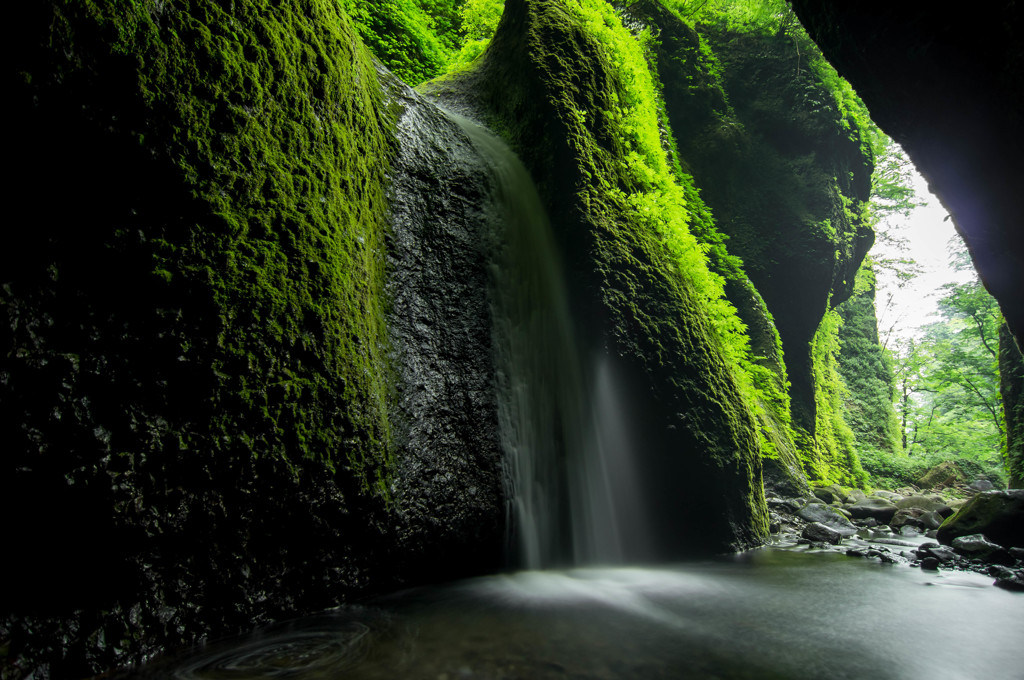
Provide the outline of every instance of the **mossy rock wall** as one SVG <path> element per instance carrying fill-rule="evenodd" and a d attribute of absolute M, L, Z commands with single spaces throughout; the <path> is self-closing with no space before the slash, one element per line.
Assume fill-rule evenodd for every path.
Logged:
<path fill-rule="evenodd" d="M 811 343 L 826 311 L 844 301 L 852 292 L 855 272 L 873 240 L 873 234 L 861 218 L 861 206 L 869 198 L 872 162 L 855 129 L 847 129 L 832 94 L 794 50 L 794 43 L 785 36 L 725 33 L 703 27 L 697 32 L 663 10 L 649 14 L 662 24 L 658 60 L 668 113 L 683 162 L 701 188 L 703 198 L 714 213 L 719 229 L 729 236 L 729 250 L 742 258 L 746 272 L 767 304 L 781 337 L 791 390 L 794 425 L 815 433 L 815 400 Z"/>
<path fill-rule="evenodd" d="M 27 3 L 11 9 L 8 114 L 12 127 L 9 191 L 24 206 L 0 255 L 0 438 L 4 443 L 0 496 L 13 551 L 0 619 L 5 677 L 83 677 L 206 637 L 220 636 L 398 584 L 497 567 L 503 504 L 486 379 L 447 362 L 455 352 L 487 357 L 489 337 L 465 332 L 431 368 L 446 387 L 432 413 L 434 438 L 414 434 L 415 405 L 406 397 L 425 382 L 397 362 L 427 361 L 398 321 L 436 293 L 426 281 L 395 301 L 390 260 L 388 185 L 406 167 L 395 123 L 410 103 L 375 67 L 337 3 L 326 0 L 220 3 L 203 0 L 156 3 Z M 448 233 L 415 231 L 400 242 L 420 253 L 419 272 L 464 246 Z M 473 248 L 450 265 L 469 282 L 482 275 L 481 255 Z M 453 213 L 487 190 L 460 180 Z M 464 299 L 489 329 L 483 292 Z M 421 175 L 430 192 L 445 182 Z"/>
<path fill-rule="evenodd" d="M 839 331 L 841 347 L 839 358 L 839 369 L 849 393 L 845 401 L 845 418 L 860 444 L 891 454 L 901 453 L 900 426 L 893 405 L 895 387 L 892 366 L 879 343 L 875 305 L 875 274 L 869 260 L 858 271 L 854 294 L 837 308 L 844 322 Z"/>
<path fill-rule="evenodd" d="M 605 46 L 585 29 L 572 3 L 553 0 L 509 0 L 499 29 L 484 57 L 471 70 L 430 85 L 428 91 L 449 103 L 477 113 L 506 137 L 530 170 L 547 204 L 569 274 L 569 285 L 575 325 L 589 342 L 586 352 L 614 362 L 633 425 L 639 469 L 648 492 L 656 526 L 650 528 L 663 554 L 684 555 L 751 545 L 763 539 L 766 524 L 757 441 L 752 417 L 739 394 L 702 307 L 688 281 L 671 260 L 663 243 L 609 187 L 631 191 L 636 180 L 621 171 L 625 151 L 612 133 L 614 122 L 610 120 L 623 75 L 611 61 Z"/>
<path fill-rule="evenodd" d="M 1006 461 L 1010 479 L 1009 484 L 1010 488 L 1024 488 L 1024 358 L 1008 327 L 1004 324 L 1000 329 L 999 344 L 1000 391 L 1005 419 L 1007 444 Z"/>

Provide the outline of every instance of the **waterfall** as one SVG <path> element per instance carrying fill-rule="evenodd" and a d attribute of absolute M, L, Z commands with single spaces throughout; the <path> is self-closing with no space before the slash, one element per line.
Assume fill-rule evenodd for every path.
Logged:
<path fill-rule="evenodd" d="M 496 136 L 465 118 L 448 114 L 462 127 L 493 173 L 494 194 L 488 217 L 493 226 L 491 252 L 493 335 L 498 388 L 499 417 L 508 485 L 510 541 L 516 565 L 531 569 L 570 564 L 616 564 L 630 558 L 645 526 L 630 460 L 628 424 L 616 394 L 614 371 L 607 356 L 583 357 L 573 326 L 564 274 L 552 228 L 533 181 L 517 156 Z"/>

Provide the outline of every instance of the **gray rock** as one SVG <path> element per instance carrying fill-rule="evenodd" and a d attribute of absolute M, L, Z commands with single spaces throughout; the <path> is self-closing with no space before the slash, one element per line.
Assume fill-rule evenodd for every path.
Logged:
<path fill-rule="evenodd" d="M 898 529 L 907 526 L 919 528 L 924 528 L 924 524 L 921 518 L 925 511 L 919 508 L 912 507 L 910 508 L 902 508 L 896 511 L 889 523 L 894 529 Z"/>
<path fill-rule="evenodd" d="M 829 487 L 813 487 L 812 491 L 815 497 L 825 503 L 830 504 L 837 502 L 842 499 L 842 493 L 836 485 L 833 485 Z"/>
<path fill-rule="evenodd" d="M 1016 591 L 1024 591 L 1024 570 L 1016 570 L 1010 576 L 997 578 L 993 585 L 1009 590 Z"/>
<path fill-rule="evenodd" d="M 958 537 L 952 541 L 952 547 L 958 552 L 962 554 L 973 555 L 985 553 L 1003 549 L 1002 547 L 986 539 L 984 535 L 980 534 L 969 535 Z"/>
<path fill-rule="evenodd" d="M 842 539 L 842 534 L 828 526 L 819 522 L 810 522 L 804 529 L 801 536 L 809 541 L 816 542 L 829 543 L 835 545 L 840 543 Z"/>
<path fill-rule="evenodd" d="M 804 506 L 804 501 L 799 498 L 791 498 L 769 497 L 765 499 L 769 509 L 790 514 L 797 512 L 800 508 Z"/>
<path fill-rule="evenodd" d="M 848 519 L 840 514 L 834 509 L 827 506 L 822 503 L 811 503 L 806 506 L 797 512 L 797 516 L 809 522 L 816 522 L 829 527 L 843 536 L 851 536 L 855 534 L 857 529 Z"/>
<path fill-rule="evenodd" d="M 979 558 L 986 562 L 1007 565 L 1012 565 L 1015 561 L 1008 551 L 1001 546 L 990 541 L 982 533 L 954 538 L 952 542 L 952 546 L 956 552 L 969 558 Z"/>
<path fill-rule="evenodd" d="M 939 567 L 940 562 L 937 558 L 933 557 L 927 557 L 921 560 L 921 569 L 924 570 L 937 571 Z"/>
<path fill-rule="evenodd" d="M 850 490 L 846 497 L 845 502 L 852 504 L 864 499 L 867 497 L 864 491 L 855 488 Z"/>
<path fill-rule="evenodd" d="M 938 529 L 942 523 L 944 518 L 938 511 L 927 511 L 919 518 L 926 529 Z M 951 509 L 949 513 L 953 513 Z"/>
<path fill-rule="evenodd" d="M 925 511 L 936 511 L 942 513 L 944 517 L 952 514 L 952 510 L 947 503 L 942 497 L 934 494 L 928 495 L 914 495 L 903 498 L 894 503 L 901 509 L 918 508 Z"/>
<path fill-rule="evenodd" d="M 903 499 L 904 496 L 894 492 L 883 490 L 875 490 L 868 498 L 879 498 L 887 500 L 893 503 Z"/>
<path fill-rule="evenodd" d="M 869 497 L 846 508 L 854 519 L 864 519 L 869 517 L 873 518 L 881 524 L 888 524 L 898 510 L 897 506 L 892 502 L 883 498 L 877 497 Z"/>
<path fill-rule="evenodd" d="M 936 558 L 939 562 L 944 564 L 957 561 L 957 553 L 952 549 L 948 547 L 935 544 L 924 544 L 918 549 L 918 554 L 924 557 L 931 557 Z"/>
<path fill-rule="evenodd" d="M 993 484 L 990 480 L 986 479 L 981 479 L 973 481 L 968 488 L 974 491 L 982 492 L 991 490 L 995 488 Z"/>

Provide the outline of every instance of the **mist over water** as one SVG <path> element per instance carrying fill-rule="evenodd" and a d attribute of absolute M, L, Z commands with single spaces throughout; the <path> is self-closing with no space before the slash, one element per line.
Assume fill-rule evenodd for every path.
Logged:
<path fill-rule="evenodd" d="M 993 588 L 989 579 L 974 573 L 930 572 L 833 554 L 762 549 L 732 559 L 662 568 L 598 568 L 516 573 L 403 592 L 371 603 L 273 627 L 240 640 L 214 645 L 183 661 L 157 664 L 132 677 L 195 680 L 210 678 L 320 680 L 444 679 L 537 680 L 580 678 L 607 680 L 751 679 L 808 680 L 1017 680 L 1024 663 L 1019 631 L 1024 615 L 1024 595 Z"/>

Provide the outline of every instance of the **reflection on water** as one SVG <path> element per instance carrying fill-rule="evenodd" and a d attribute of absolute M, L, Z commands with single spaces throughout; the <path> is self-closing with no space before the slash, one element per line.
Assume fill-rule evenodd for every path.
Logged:
<path fill-rule="evenodd" d="M 688 564 L 672 568 L 626 568 L 517 573 L 404 592 L 380 600 L 371 607 L 350 608 L 272 628 L 234 642 L 205 649 L 183 662 L 154 663 L 132 678 L 422 679 L 426 680 L 587 678 L 596 680 L 692 678 L 739 678 L 1006 679 L 1023 677 L 1024 649 L 1020 633 L 1024 612 L 1024 595 L 990 587 L 991 579 L 974 574 L 926 571 L 827 554 L 760 550 L 727 562 Z"/>

